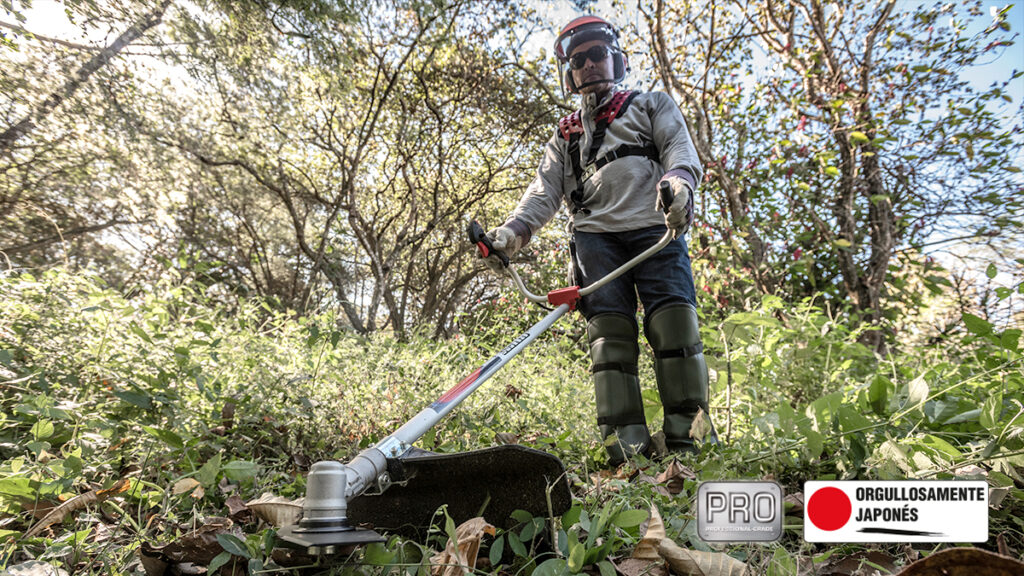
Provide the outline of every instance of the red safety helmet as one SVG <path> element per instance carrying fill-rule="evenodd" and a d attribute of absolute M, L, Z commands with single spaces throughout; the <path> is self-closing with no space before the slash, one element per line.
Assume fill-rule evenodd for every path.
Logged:
<path fill-rule="evenodd" d="M 573 94 L 578 93 L 580 88 L 589 85 L 607 82 L 615 84 L 622 82 L 628 70 L 628 60 L 621 48 L 618 41 L 619 33 L 608 21 L 596 16 L 582 16 L 574 19 L 564 26 L 555 41 L 554 50 L 559 68 L 559 78 L 563 88 Z M 582 86 L 576 86 L 572 76 L 571 70 L 567 65 L 563 71 L 563 66 L 567 64 L 574 48 L 584 43 L 593 40 L 601 40 L 612 48 L 613 68 L 614 78 L 590 82 Z"/>

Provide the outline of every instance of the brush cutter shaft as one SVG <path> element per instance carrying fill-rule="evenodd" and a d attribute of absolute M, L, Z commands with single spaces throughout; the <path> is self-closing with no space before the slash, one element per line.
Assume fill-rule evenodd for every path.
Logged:
<path fill-rule="evenodd" d="M 427 432 L 501 368 L 569 310 L 568 304 L 561 304 L 489 360 L 427 407 L 422 410 L 392 434 L 358 455 L 348 466 L 349 470 L 347 496 L 351 498 L 357 496 L 376 481 L 386 469 L 386 459 L 400 457 L 412 448 L 412 444 Z"/>

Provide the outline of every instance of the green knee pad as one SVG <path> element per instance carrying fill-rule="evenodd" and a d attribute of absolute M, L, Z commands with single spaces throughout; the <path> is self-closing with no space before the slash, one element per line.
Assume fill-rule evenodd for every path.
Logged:
<path fill-rule="evenodd" d="M 637 363 L 639 352 L 637 341 L 638 332 L 635 319 L 615 312 L 595 315 L 588 323 L 588 339 L 590 347 L 599 428 L 602 436 L 606 440 L 613 435 L 617 437 L 617 441 L 606 444 L 611 463 L 616 466 L 630 456 L 647 450 L 650 442 L 650 436 L 645 420 L 637 370 Z"/>
<path fill-rule="evenodd" d="M 664 430 L 667 446 L 670 450 L 697 451 L 694 439 L 690 437 L 690 428 L 699 410 L 703 410 L 709 424 L 711 423 L 708 405 L 708 373 L 700 337 L 696 309 L 688 304 L 672 304 L 657 309 L 645 319 L 645 333 L 655 355 L 654 367 L 660 396 L 664 410 Z M 713 428 L 703 439 L 707 442 L 718 442 Z"/>

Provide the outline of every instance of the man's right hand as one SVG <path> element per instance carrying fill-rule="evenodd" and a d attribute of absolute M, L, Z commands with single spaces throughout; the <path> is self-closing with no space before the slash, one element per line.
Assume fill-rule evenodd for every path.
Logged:
<path fill-rule="evenodd" d="M 509 258 L 523 246 L 522 238 L 515 233 L 509 226 L 504 225 L 493 229 L 487 232 L 487 236 L 491 241 L 494 250 L 501 251 L 505 253 Z M 499 274 L 501 274 L 504 267 L 501 262 L 497 257 L 488 257 L 483 259 L 485 264 L 492 270 Z"/>

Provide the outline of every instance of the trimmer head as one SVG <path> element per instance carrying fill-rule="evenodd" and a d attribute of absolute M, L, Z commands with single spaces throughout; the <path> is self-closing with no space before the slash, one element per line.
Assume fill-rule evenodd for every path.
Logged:
<path fill-rule="evenodd" d="M 344 523 L 331 527 L 309 528 L 298 525 L 284 527 L 278 530 L 277 537 L 292 546 L 304 549 L 306 553 L 312 556 L 345 554 L 360 546 L 376 542 L 384 542 L 385 538 L 373 530 L 351 527 Z"/>

